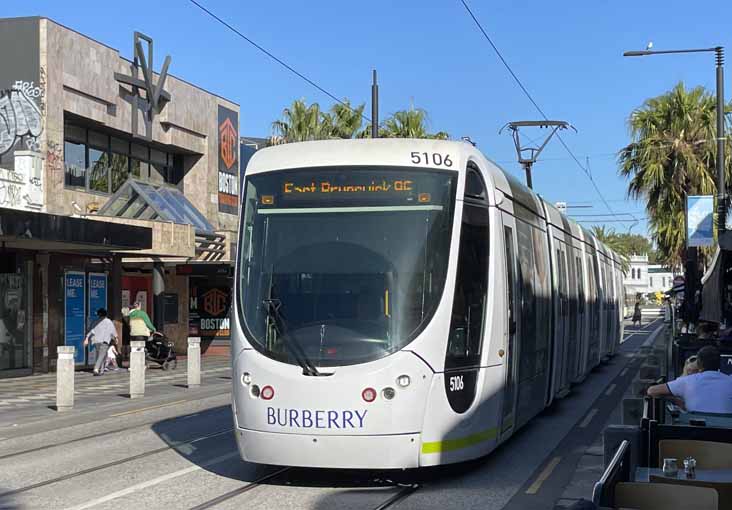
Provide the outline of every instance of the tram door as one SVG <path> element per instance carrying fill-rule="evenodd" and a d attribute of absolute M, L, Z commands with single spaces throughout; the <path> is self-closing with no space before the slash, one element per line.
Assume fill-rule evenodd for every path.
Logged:
<path fill-rule="evenodd" d="M 506 372 L 502 410 L 502 417 L 501 434 L 503 435 L 514 427 L 515 420 L 516 391 L 518 376 L 518 346 L 516 341 L 518 324 L 517 309 L 516 302 L 519 289 L 516 266 L 515 227 L 515 219 L 503 213 L 503 228 L 505 252 L 506 277 L 507 331 L 505 359 Z"/>

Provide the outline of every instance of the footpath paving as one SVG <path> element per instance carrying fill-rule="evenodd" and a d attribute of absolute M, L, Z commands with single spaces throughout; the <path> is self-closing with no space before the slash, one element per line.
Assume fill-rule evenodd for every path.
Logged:
<path fill-rule="evenodd" d="M 583 451 L 572 479 L 566 487 L 560 499 L 556 502 L 555 510 L 563 510 L 573 506 L 579 499 L 591 500 L 594 485 L 600 478 L 604 471 L 604 441 L 602 432 L 592 444 Z M 622 398 L 610 415 L 602 429 L 612 425 L 622 425 Z M 643 344 L 649 346 L 655 345 L 660 347 L 665 341 L 664 331 L 659 331 L 657 335 L 651 335 Z M 632 383 L 624 389 L 623 398 L 637 396 L 632 393 L 633 387 Z M 636 356 L 641 359 L 645 357 L 637 352 Z"/>
<path fill-rule="evenodd" d="M 59 413 L 55 410 L 56 386 L 56 374 L 52 373 L 11 379 L 0 379 L 0 437 L 4 436 L 1 429 L 34 419 L 93 410 L 98 408 L 129 404 L 133 402 L 141 403 L 153 398 L 159 398 L 167 395 L 183 399 L 187 386 L 187 366 L 185 358 L 179 358 L 176 369 L 165 371 L 156 365 L 146 369 L 146 389 L 144 398 L 132 401 L 129 397 L 129 373 L 127 369 L 109 372 L 97 378 L 89 371 L 76 371 L 74 385 L 75 400 L 73 410 L 65 413 Z M 226 392 L 230 384 L 230 360 L 228 355 L 203 356 L 201 375 L 203 387 L 220 386 L 221 392 Z"/>

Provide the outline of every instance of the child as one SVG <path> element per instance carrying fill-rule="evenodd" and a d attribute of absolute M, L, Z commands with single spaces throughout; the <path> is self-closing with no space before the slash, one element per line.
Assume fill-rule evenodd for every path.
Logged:
<path fill-rule="evenodd" d="M 107 353 L 106 368 L 110 370 L 117 370 L 119 369 L 118 365 L 117 358 L 119 354 L 116 348 L 118 342 L 114 339 L 112 339 L 109 347 Z"/>

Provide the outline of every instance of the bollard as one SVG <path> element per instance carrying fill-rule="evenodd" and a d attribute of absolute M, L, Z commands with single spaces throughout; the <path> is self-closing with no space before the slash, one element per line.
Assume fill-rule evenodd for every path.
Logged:
<path fill-rule="evenodd" d="M 58 356 L 57 365 L 56 411 L 61 412 L 72 410 L 74 403 L 74 388 L 75 362 L 74 358 L 75 352 L 75 346 L 58 346 L 57 349 Z"/>
<path fill-rule="evenodd" d="M 643 404 L 644 402 L 642 398 L 624 398 L 622 402 L 622 425 L 633 425 L 637 426 L 640 422 L 643 412 Z"/>
<path fill-rule="evenodd" d="M 130 343 L 131 347 L 129 367 L 130 381 L 130 398 L 140 398 L 144 396 L 145 388 L 145 373 L 146 369 L 145 358 L 145 341 L 133 341 Z"/>
<path fill-rule="evenodd" d="M 644 379 L 651 380 L 657 380 L 660 376 L 661 371 L 659 364 L 644 364 L 640 367 L 639 374 L 639 379 L 644 380 Z"/>
<path fill-rule="evenodd" d="M 637 379 L 632 382 L 632 395 L 635 397 L 642 397 L 646 396 L 647 388 L 655 384 L 655 380 L 643 379 Z"/>
<path fill-rule="evenodd" d="M 200 337 L 188 337 L 187 366 L 188 387 L 198 387 L 201 383 L 201 358 Z"/>
<path fill-rule="evenodd" d="M 649 355 L 645 357 L 644 364 L 649 365 L 658 365 L 660 361 L 660 359 L 654 354 L 649 354 Z"/>
<path fill-rule="evenodd" d="M 604 467 L 608 466 L 621 442 L 627 439 L 630 443 L 630 473 L 635 473 L 635 467 L 639 464 L 640 458 L 640 449 L 642 441 L 642 433 L 638 425 L 639 419 L 638 422 L 626 425 L 610 425 L 604 429 L 603 433 Z"/>

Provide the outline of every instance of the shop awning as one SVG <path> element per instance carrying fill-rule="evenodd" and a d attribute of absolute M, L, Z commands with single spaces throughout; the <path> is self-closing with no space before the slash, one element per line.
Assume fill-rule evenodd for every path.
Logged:
<path fill-rule="evenodd" d="M 197 233 L 206 234 L 214 234 L 214 228 L 205 217 L 181 192 L 176 189 L 165 186 L 159 186 L 133 179 L 129 179 L 106 203 L 96 214 L 106 216 L 155 221 L 164 221 L 182 224 L 190 224 L 195 228 Z"/>
<path fill-rule="evenodd" d="M 77 250 L 106 252 L 126 250 L 143 250 L 152 248 L 152 230 L 149 228 L 75 217 L 12 209 L 0 208 L 0 242 L 7 247 L 35 250 L 48 250 L 71 251 Z"/>

